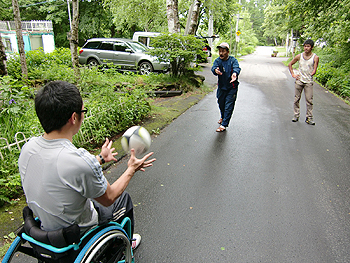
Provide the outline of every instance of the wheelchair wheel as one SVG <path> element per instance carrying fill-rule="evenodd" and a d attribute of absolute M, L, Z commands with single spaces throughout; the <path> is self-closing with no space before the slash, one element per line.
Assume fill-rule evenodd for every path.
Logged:
<path fill-rule="evenodd" d="M 74 262 L 76 263 L 80 262 L 85 263 L 114 263 L 119 262 L 132 263 L 133 261 L 131 248 L 130 241 L 126 235 L 121 231 L 112 226 L 111 226 L 104 229 L 92 237 L 82 249 L 77 257 Z"/>
<path fill-rule="evenodd" d="M 6 263 L 11 262 L 13 257 L 22 243 L 22 241 L 20 237 L 16 237 L 15 239 L 8 250 L 4 257 L 2 261 L 2 263 Z"/>

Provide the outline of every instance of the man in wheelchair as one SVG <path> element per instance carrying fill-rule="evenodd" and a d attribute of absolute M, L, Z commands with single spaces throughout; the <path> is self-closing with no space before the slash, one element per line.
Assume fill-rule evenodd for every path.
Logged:
<path fill-rule="evenodd" d="M 81 235 L 94 226 L 107 223 L 111 221 L 121 223 L 127 216 L 131 221 L 131 235 L 133 236 L 132 247 L 135 248 L 140 244 L 141 236 L 133 233 L 134 225 L 133 206 L 130 196 L 124 191 L 137 170 L 144 171 L 146 167 L 152 166 L 155 159 L 149 159 L 153 153 L 148 153 L 142 159 L 137 159 L 133 150 L 128 161 L 128 166 L 124 173 L 114 182 L 110 184 L 103 174 L 101 165 L 106 162 L 117 161 L 115 148 L 111 148 L 112 142 L 107 139 L 103 145 L 100 154 L 94 156 L 84 149 L 75 147 L 72 143 L 72 138 L 79 130 L 87 110 L 84 106 L 80 93 L 74 85 L 63 81 L 54 81 L 49 83 L 36 94 L 35 101 L 35 111 L 45 132 L 44 135 L 30 139 L 23 147 L 18 161 L 22 184 L 25 193 L 28 206 L 40 220 L 42 231 L 55 231 L 77 224 Z"/>

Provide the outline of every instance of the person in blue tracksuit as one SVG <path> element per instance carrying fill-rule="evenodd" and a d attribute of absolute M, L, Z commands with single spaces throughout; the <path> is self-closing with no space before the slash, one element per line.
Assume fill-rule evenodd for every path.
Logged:
<path fill-rule="evenodd" d="M 239 84 L 238 79 L 241 69 L 237 60 L 237 59 L 229 55 L 229 45 L 225 42 L 216 47 L 219 49 L 219 57 L 215 60 L 211 69 L 214 75 L 218 76 L 217 101 L 219 106 L 221 117 L 218 122 L 220 125 L 216 132 L 221 132 L 225 131 L 228 126 L 233 113 L 234 108 Z"/>

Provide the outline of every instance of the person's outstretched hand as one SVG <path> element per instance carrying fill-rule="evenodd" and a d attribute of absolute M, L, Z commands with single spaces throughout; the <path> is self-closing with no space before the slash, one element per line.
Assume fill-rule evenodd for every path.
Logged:
<path fill-rule="evenodd" d="M 235 73 L 233 73 L 231 77 L 231 79 L 230 83 L 233 83 L 237 78 L 237 74 Z"/>
<path fill-rule="evenodd" d="M 117 159 L 113 156 L 115 156 L 119 153 L 113 151 L 115 151 L 115 148 L 111 148 L 112 146 L 113 141 L 109 141 L 109 140 L 107 137 L 106 140 L 102 147 L 101 151 L 101 155 L 105 161 L 105 162 L 116 161 L 117 163 Z"/>
<path fill-rule="evenodd" d="M 218 75 L 222 75 L 222 73 L 219 68 L 218 66 L 215 70 L 215 73 Z"/>
<path fill-rule="evenodd" d="M 129 168 L 133 168 L 135 172 L 139 170 L 141 171 L 145 171 L 145 169 L 143 168 L 149 167 L 153 165 L 152 163 L 156 160 L 155 158 L 148 160 L 147 160 L 152 154 L 153 156 L 153 152 L 151 152 L 147 154 L 142 158 L 141 159 L 137 159 L 135 155 L 135 151 L 136 150 L 132 149 L 130 151 L 130 158 L 128 162 L 128 166 Z"/>

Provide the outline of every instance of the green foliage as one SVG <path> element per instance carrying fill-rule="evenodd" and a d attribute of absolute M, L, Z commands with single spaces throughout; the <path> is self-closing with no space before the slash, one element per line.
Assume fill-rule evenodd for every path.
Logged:
<path fill-rule="evenodd" d="M 18 131 L 14 129 L 19 127 L 24 128 L 23 124 L 26 118 L 29 113 L 28 108 L 31 102 L 31 98 L 33 97 L 33 89 L 26 86 L 19 87 L 20 82 L 16 80 L 9 76 L 1 77 L 0 78 L 0 121 L 2 124 L 0 127 L 0 133 L 1 137 L 8 138 L 14 138 L 16 132 Z"/>
<path fill-rule="evenodd" d="M 201 57 L 206 56 L 202 49 L 203 47 L 203 42 L 193 36 L 185 36 L 178 34 L 174 34 L 164 33 L 159 36 L 155 37 L 152 44 L 154 48 L 149 51 L 150 54 L 158 57 L 160 61 L 170 61 L 171 67 L 171 75 L 176 77 L 177 76 L 185 75 L 192 70 L 191 64 Z"/>
<path fill-rule="evenodd" d="M 335 75 L 337 70 L 333 66 L 334 63 L 330 62 L 328 63 L 323 63 L 318 66 L 316 77 L 319 82 L 323 85 L 325 85 L 329 79 L 330 79 Z"/>
<path fill-rule="evenodd" d="M 239 28 L 241 32 L 240 39 L 238 43 L 238 48 L 237 50 L 241 55 L 245 55 L 250 54 L 254 52 L 255 48 L 258 44 L 259 40 L 257 38 L 252 26 L 251 18 L 249 13 L 245 11 L 246 12 L 241 12 L 240 18 L 241 16 L 242 20 L 239 23 Z M 233 42 L 231 38 L 229 43 Z M 228 35 L 226 35 L 227 37 L 228 39 Z M 235 33 L 234 36 L 235 38 Z"/>
<path fill-rule="evenodd" d="M 245 46 L 241 48 L 240 51 L 241 55 L 243 56 L 248 54 L 252 54 L 255 50 L 255 47 L 251 46 Z"/>
<path fill-rule="evenodd" d="M 26 59 L 28 71 L 28 79 L 44 79 L 49 80 L 66 79 L 73 80 L 73 77 L 67 78 L 72 74 L 70 69 L 72 65 L 70 49 L 66 48 L 59 48 L 50 53 L 45 53 L 41 47 L 39 49 L 26 52 Z M 19 54 L 15 54 L 7 60 L 7 64 L 8 74 L 15 78 L 19 80 L 22 78 L 20 59 Z M 64 69 L 63 77 L 60 68 Z"/>
<path fill-rule="evenodd" d="M 203 1 L 203 9 L 201 13 L 203 21 L 200 21 L 199 25 L 203 26 L 205 31 L 207 30 L 208 22 L 210 13 L 213 17 L 214 21 L 214 26 L 216 34 L 223 35 L 230 31 L 231 27 L 234 23 L 232 22 L 236 19 L 236 15 L 242 8 L 242 6 L 238 4 L 238 1 L 224 0 L 210 0 L 206 1 Z"/>
<path fill-rule="evenodd" d="M 262 26 L 262 25 L 264 21 L 264 10 L 267 5 L 268 1 L 266 0 L 251 1 L 247 0 L 242 0 L 242 5 L 245 11 L 250 14 L 250 16 L 251 28 L 259 42 L 259 45 L 267 45 L 268 43 L 268 39 L 264 36 L 264 32 Z"/>
<path fill-rule="evenodd" d="M 336 64 L 333 62 L 329 62 L 324 64 L 320 64 L 317 71 L 316 78 L 321 84 L 326 86 L 329 89 L 344 98 L 350 99 L 350 77 L 349 70 L 347 67 L 347 65 L 343 67 L 337 68 L 336 68 L 332 65 Z"/>
<path fill-rule="evenodd" d="M 74 142 L 81 147 L 88 147 L 88 148 L 100 145 L 105 139 L 107 137 L 113 136 L 125 130 L 130 126 L 138 124 L 150 111 L 150 106 L 146 99 L 147 97 L 143 89 L 134 89 L 122 90 L 123 93 L 116 93 L 113 86 L 107 87 L 101 87 L 95 86 L 94 90 L 84 98 L 84 105 L 89 108 L 89 112 L 84 120 L 81 131 L 82 133 L 74 138 Z M 85 139 L 90 137 L 90 141 Z"/>
<path fill-rule="evenodd" d="M 265 12 L 265 18 L 263 23 L 262 26 L 264 29 L 264 36 L 273 39 L 275 39 L 275 42 L 279 41 L 279 43 L 286 38 L 287 33 L 289 32 L 289 28 L 287 23 L 288 21 L 288 17 L 285 11 L 285 6 L 286 5 L 272 2 L 265 8 L 264 14 Z"/>
<path fill-rule="evenodd" d="M 29 137 L 31 134 L 27 125 L 34 125 L 36 119 L 33 115 L 33 111 L 29 109 L 33 95 L 33 89 L 26 86 L 20 87 L 23 84 L 9 76 L 0 77 L 0 138 L 6 138 L 7 142 L 3 139 L 0 139 L 0 203 L 1 206 L 4 202 L 9 202 L 11 199 L 16 197 L 21 191 L 20 179 L 18 175 L 17 162 L 19 151 L 15 145 L 10 148 L 3 148 L 13 141 L 15 137 L 21 140 L 23 136 L 18 136 L 17 131 L 22 131 Z"/>
<path fill-rule="evenodd" d="M 350 58 L 346 57 L 344 53 L 338 54 L 339 50 L 335 50 L 332 48 L 327 48 L 325 49 L 316 51 L 320 58 L 320 62 L 315 76 L 318 81 L 332 91 L 344 98 L 349 99 L 350 97 Z"/>
<path fill-rule="evenodd" d="M 167 29 L 166 6 L 166 0 L 131 0 L 127 1 L 111 0 L 104 0 L 104 4 L 110 11 L 113 18 L 113 21 L 118 31 L 125 31 L 129 32 L 129 37 L 131 37 L 134 31 L 146 31 L 161 32 Z"/>

